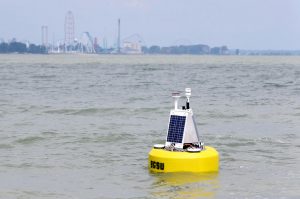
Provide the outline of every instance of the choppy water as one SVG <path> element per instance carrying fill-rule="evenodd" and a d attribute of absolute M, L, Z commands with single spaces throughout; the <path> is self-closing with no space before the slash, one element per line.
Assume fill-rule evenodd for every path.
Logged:
<path fill-rule="evenodd" d="M 300 198 L 300 192 L 300 57 L 245 57 L 183 56 L 109 56 L 87 55 L 49 55 L 45 56 L 23 55 L 0 55 L 0 198 L 78 198 L 82 199 L 113 198 Z M 147 168 L 147 155 L 153 143 L 163 143 L 166 134 L 169 110 L 173 105 L 170 92 L 192 87 L 191 105 L 196 115 L 197 124 L 204 142 L 217 148 L 220 153 L 220 172 L 216 174 L 150 174 Z"/>

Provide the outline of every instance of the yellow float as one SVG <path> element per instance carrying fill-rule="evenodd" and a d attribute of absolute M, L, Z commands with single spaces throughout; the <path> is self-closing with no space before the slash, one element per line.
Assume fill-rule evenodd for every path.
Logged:
<path fill-rule="evenodd" d="M 219 154 L 212 146 L 206 146 L 200 141 L 192 109 L 190 107 L 191 88 L 186 88 L 186 106 L 183 106 L 182 109 L 178 109 L 178 100 L 180 97 L 180 93 L 173 93 L 172 96 L 175 100 L 175 104 L 174 109 L 171 110 L 169 121 L 168 132 L 165 144 L 155 144 L 149 154 L 148 166 L 150 171 L 155 172 L 202 172 L 200 173 L 209 172 L 217 172 L 219 169 Z"/>

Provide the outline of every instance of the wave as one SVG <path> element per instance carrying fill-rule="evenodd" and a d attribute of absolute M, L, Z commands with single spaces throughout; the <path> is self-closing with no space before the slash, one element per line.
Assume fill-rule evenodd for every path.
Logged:
<path fill-rule="evenodd" d="M 9 149 L 14 148 L 12 145 L 8 144 L 0 144 L 0 149 Z"/>
<path fill-rule="evenodd" d="M 157 111 L 161 111 L 161 109 L 159 108 L 154 108 L 150 107 L 152 108 L 91 108 L 71 109 L 63 109 L 49 110 L 43 112 L 45 113 L 50 114 L 54 114 L 73 115 L 96 115 L 100 114 L 113 115 L 131 113 L 151 113 Z"/>
<path fill-rule="evenodd" d="M 81 109 L 60 109 L 44 111 L 44 113 L 53 114 L 57 114 L 74 115 L 91 115 L 99 113 L 106 113 L 104 114 L 113 113 L 117 113 L 123 110 L 128 110 L 124 108 L 83 108 Z"/>
<path fill-rule="evenodd" d="M 246 118 L 250 116 L 247 114 L 228 114 L 220 113 L 212 112 L 210 113 L 204 117 L 213 118 L 221 118 L 225 119 L 238 118 Z"/>
<path fill-rule="evenodd" d="M 262 86 L 265 88 L 271 87 L 276 88 L 282 88 L 290 86 L 291 84 L 290 83 L 292 82 L 288 82 L 286 83 L 266 83 Z"/>
<path fill-rule="evenodd" d="M 15 142 L 15 143 L 24 144 L 24 145 L 36 143 L 40 141 L 42 141 L 46 139 L 46 138 L 39 136 L 27 136 L 29 137 L 21 138 L 17 139 Z"/>
<path fill-rule="evenodd" d="M 55 75 L 34 75 L 32 76 L 31 77 L 31 78 L 38 79 L 50 79 L 58 77 Z"/>
<path fill-rule="evenodd" d="M 250 138 L 252 137 L 244 137 L 233 135 L 219 135 L 205 134 L 202 136 L 204 140 L 208 140 L 216 145 L 223 146 L 235 147 L 244 146 L 253 146 L 258 144 L 267 145 L 269 146 L 274 145 L 279 146 L 277 145 L 284 146 L 289 145 L 291 141 L 298 137 L 297 136 L 293 134 L 287 134 L 284 136 L 280 138 L 262 137 Z"/>

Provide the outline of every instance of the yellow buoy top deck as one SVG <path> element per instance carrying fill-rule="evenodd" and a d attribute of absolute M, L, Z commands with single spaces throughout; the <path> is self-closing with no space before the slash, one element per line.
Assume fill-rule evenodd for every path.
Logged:
<path fill-rule="evenodd" d="M 191 89 L 187 87 L 186 92 L 187 101 L 186 104 L 182 109 L 178 109 L 178 100 L 180 97 L 179 93 L 172 94 L 175 100 L 175 107 L 170 113 L 168 132 L 165 144 L 156 144 L 149 153 L 148 166 L 150 171 L 155 172 L 217 172 L 219 168 L 219 154 L 212 146 L 205 146 L 200 141 L 192 109 L 190 108 L 189 99 L 191 95 Z"/>

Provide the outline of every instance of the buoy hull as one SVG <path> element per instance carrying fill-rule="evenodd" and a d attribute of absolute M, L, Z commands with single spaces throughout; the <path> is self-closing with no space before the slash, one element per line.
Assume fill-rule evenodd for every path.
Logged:
<path fill-rule="evenodd" d="M 200 152 L 186 152 L 168 151 L 164 149 L 157 149 L 153 148 L 149 153 L 148 166 L 150 171 L 155 172 L 202 172 L 200 173 L 209 172 L 217 172 L 219 169 L 219 155 L 215 148 L 209 146 L 205 146 L 204 150 Z"/>

